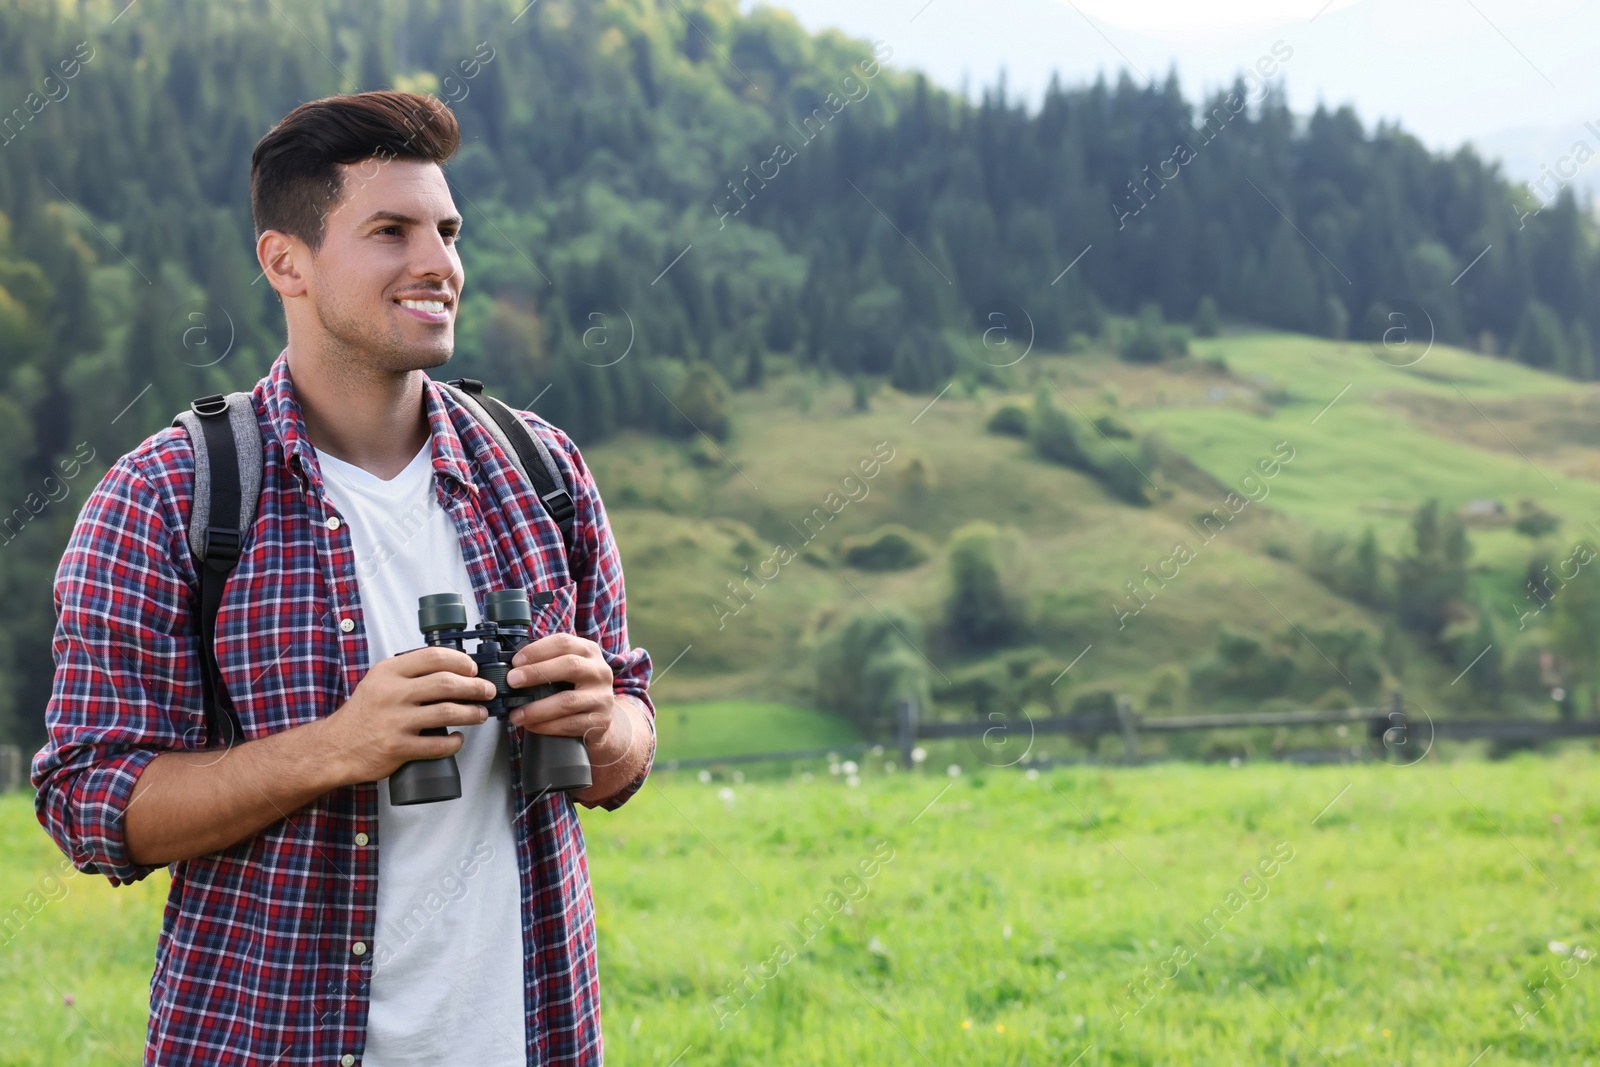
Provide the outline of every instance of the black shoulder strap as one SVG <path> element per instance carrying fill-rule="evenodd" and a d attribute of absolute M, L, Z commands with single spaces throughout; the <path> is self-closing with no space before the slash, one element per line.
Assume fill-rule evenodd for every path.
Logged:
<path fill-rule="evenodd" d="M 574 555 L 575 504 L 572 496 L 563 483 L 563 476 L 544 443 L 509 406 L 483 392 L 482 381 L 462 377 L 445 383 L 456 391 L 457 399 L 483 423 L 485 414 L 493 425 L 486 425 L 495 436 L 509 442 L 514 452 L 513 459 L 534 484 L 539 498 L 560 528 L 569 563 Z"/>
<path fill-rule="evenodd" d="M 243 542 L 255 515 L 262 465 L 261 444 L 254 411 L 247 393 L 201 397 L 173 421 L 190 432 L 195 458 L 194 495 L 189 537 L 199 583 L 200 647 L 207 747 L 229 747 L 243 739 L 242 726 L 228 696 L 215 655 L 216 622 L 226 583 L 239 559 Z M 257 432 L 246 436 L 235 423 L 246 419 Z"/>

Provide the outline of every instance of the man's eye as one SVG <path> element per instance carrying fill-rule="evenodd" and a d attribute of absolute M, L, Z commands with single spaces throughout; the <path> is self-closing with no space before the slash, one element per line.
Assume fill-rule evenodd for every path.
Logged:
<path fill-rule="evenodd" d="M 448 240 L 453 242 L 459 239 L 460 235 L 460 231 L 446 230 L 440 233 Z M 392 232 L 398 233 L 401 228 L 399 225 L 389 225 L 379 229 L 376 233 L 381 234 Z"/>

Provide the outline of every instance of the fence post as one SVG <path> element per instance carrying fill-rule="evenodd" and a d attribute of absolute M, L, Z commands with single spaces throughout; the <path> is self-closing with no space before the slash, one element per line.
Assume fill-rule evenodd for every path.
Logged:
<path fill-rule="evenodd" d="M 915 745 L 917 722 L 916 700 L 908 697 L 899 700 L 897 710 L 897 728 L 903 768 L 909 771 L 914 768 L 912 751 Z"/>
<path fill-rule="evenodd" d="M 1399 744 L 1409 744 L 1409 724 L 1403 710 L 1403 702 L 1401 690 L 1397 687 L 1391 694 L 1389 718 L 1389 727 L 1385 730 L 1380 742 L 1384 745 L 1385 754 L 1388 750 L 1388 729 L 1398 729 Z"/>
<path fill-rule="evenodd" d="M 1368 720 L 1368 738 L 1372 742 L 1378 758 L 1385 758 L 1388 751 L 1388 732 L 1399 729 L 1403 744 L 1407 724 L 1403 710 L 1403 699 L 1401 690 L 1397 688 L 1390 693 L 1389 710 Z"/>
<path fill-rule="evenodd" d="M 0 794 L 22 788 L 23 778 L 21 750 L 17 745 L 0 745 Z"/>
<path fill-rule="evenodd" d="M 1116 713 L 1119 721 L 1125 752 L 1124 761 L 1131 764 L 1138 762 L 1137 717 L 1128 698 L 1119 695 L 1116 699 Z"/>

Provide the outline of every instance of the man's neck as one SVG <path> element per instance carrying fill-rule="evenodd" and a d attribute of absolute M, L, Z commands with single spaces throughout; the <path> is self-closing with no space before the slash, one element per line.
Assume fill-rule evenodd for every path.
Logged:
<path fill-rule="evenodd" d="M 403 471 L 430 437 L 424 404 L 424 372 L 420 370 L 399 373 L 367 370 L 343 361 L 337 362 L 299 355 L 292 348 L 287 355 L 289 370 L 308 436 L 315 448 L 388 481 Z"/>

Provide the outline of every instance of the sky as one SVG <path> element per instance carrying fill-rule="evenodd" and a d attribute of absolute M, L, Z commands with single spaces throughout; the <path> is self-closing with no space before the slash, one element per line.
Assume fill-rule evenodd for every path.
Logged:
<path fill-rule="evenodd" d="M 935 82 L 975 98 L 1005 72 L 1008 95 L 1036 106 L 1055 71 L 1067 86 L 1086 84 L 1102 72 L 1113 81 L 1124 68 L 1138 81 L 1163 81 L 1173 66 L 1190 100 L 1230 84 L 1236 74 L 1277 48 L 1292 52 L 1277 74 L 1293 111 L 1308 115 L 1318 105 L 1352 105 L 1370 130 L 1379 118 L 1396 121 L 1434 150 L 1453 151 L 1470 141 L 1517 180 L 1535 179 L 1565 156 L 1579 137 L 1600 154 L 1600 115 L 1600 3 L 1595 0 L 775 0 L 811 31 L 835 26 L 854 36 L 885 41 L 894 51 L 890 66 L 924 71 Z M 1600 189 L 1600 160 L 1579 171 L 1578 185 Z"/>

